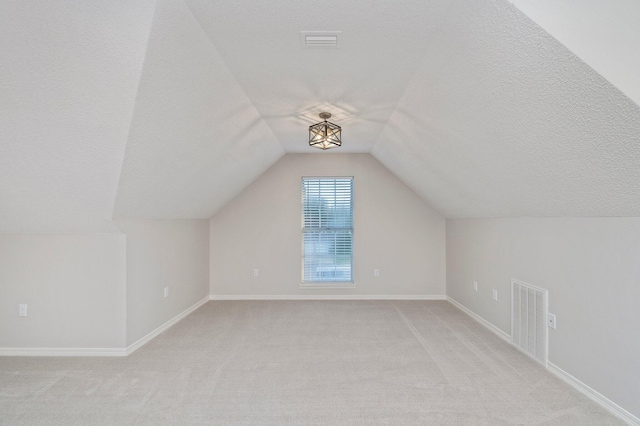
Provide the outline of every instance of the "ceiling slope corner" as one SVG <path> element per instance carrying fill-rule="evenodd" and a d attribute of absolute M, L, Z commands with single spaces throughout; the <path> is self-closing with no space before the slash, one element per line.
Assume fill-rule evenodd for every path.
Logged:
<path fill-rule="evenodd" d="M 423 188 L 420 184 L 420 180 L 415 175 L 408 171 L 410 165 L 405 163 L 403 165 L 403 160 L 391 150 L 386 147 L 388 143 L 379 140 L 371 151 L 370 155 L 398 179 L 415 193 L 428 207 L 441 216 L 446 219 L 448 217 L 444 210 L 434 204 L 433 200 L 428 193 L 428 188 Z M 404 157 L 411 157 L 410 152 Z"/>
<path fill-rule="evenodd" d="M 213 38 L 205 29 L 201 20 L 191 5 L 191 0 L 182 0 L 191 14 L 194 20 L 198 23 L 198 27 L 207 38 L 215 52 L 216 56 L 220 58 L 224 65 L 230 72 L 230 73 L 238 87 L 241 89 L 243 94 L 253 107 L 257 113 L 273 135 L 274 137 L 282 147 L 284 152 L 286 149 L 264 117 L 256 107 L 255 103 L 248 94 L 246 89 L 234 74 L 225 59 L 221 54 Z"/>
<path fill-rule="evenodd" d="M 9 232 L 45 233 L 68 232 L 113 232 L 111 218 L 133 105 L 139 75 L 135 72 L 142 62 L 154 6 L 154 2 L 123 2 L 109 1 L 100 3 L 62 2 L 16 2 L 0 15 L 0 55 L 3 59 L 0 75 L 3 86 L 0 96 L 0 137 L 3 141 L 0 159 L 0 181 L 8 185 L 0 189 L 0 204 L 11 207 L 0 211 L 1 230 Z"/>
<path fill-rule="evenodd" d="M 160 1 L 157 6 L 141 79 L 114 212 L 115 217 L 192 218 L 207 218 L 238 191 L 285 153 L 284 149 L 245 94 L 187 5 L 183 2 Z"/>
<path fill-rule="evenodd" d="M 231 203 L 250 186 L 276 165 L 284 157 L 289 154 L 283 149 L 278 156 L 274 156 L 270 164 L 265 167 L 249 180 L 243 182 L 242 186 L 239 186 L 215 207 L 206 219 L 212 219 L 222 210 Z"/>
<path fill-rule="evenodd" d="M 618 89 L 640 107 L 640 82 L 637 77 L 640 73 L 640 57 L 637 53 L 640 49 L 640 1 L 614 1 L 610 2 L 577 0 L 511 0 L 512 5 L 529 19 L 534 22 Z"/>
<path fill-rule="evenodd" d="M 131 130 L 133 123 L 136 106 L 138 99 L 140 86 L 149 47 L 149 43 L 153 26 L 153 23 L 157 6 L 159 0 L 150 0 L 152 7 L 151 17 L 148 23 L 147 27 L 144 51 L 137 74 L 137 83 L 135 87 L 135 93 L 133 97 L 133 104 L 129 116 L 129 123 L 127 127 L 125 143 L 120 160 L 117 179 L 116 189 L 112 197 L 110 205 L 111 205 L 109 219 L 114 220 L 116 208 L 116 204 L 118 199 L 118 194 L 122 177 L 122 172 L 124 167 L 125 157 L 130 139 Z"/>
<path fill-rule="evenodd" d="M 429 60 L 422 63 L 372 151 L 376 158 L 447 217 L 589 216 L 638 216 L 640 201 L 636 195 L 640 173 L 637 137 L 640 132 L 640 110 L 635 103 L 533 21 L 506 2 L 480 0 L 468 4 L 456 3 L 455 19 L 447 21 L 431 48 Z"/>

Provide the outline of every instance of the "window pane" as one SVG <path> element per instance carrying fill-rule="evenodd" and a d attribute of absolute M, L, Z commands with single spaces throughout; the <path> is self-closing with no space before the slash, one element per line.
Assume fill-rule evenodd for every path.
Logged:
<path fill-rule="evenodd" d="M 353 213 L 352 190 L 353 178 L 303 178 L 302 183 L 303 207 L 303 244 L 304 250 L 303 259 L 303 281 L 320 282 L 347 282 L 352 281 Z"/>

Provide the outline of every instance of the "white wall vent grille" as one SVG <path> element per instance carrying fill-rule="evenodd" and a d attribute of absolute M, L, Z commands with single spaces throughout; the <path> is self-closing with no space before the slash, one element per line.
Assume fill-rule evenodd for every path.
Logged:
<path fill-rule="evenodd" d="M 342 32 L 338 31 L 317 31 L 313 32 L 307 31 L 301 31 L 301 42 L 303 48 L 338 48 L 338 35 Z"/>
<path fill-rule="evenodd" d="M 547 327 L 548 305 L 548 291 L 517 280 L 512 280 L 512 343 L 522 351 L 541 363 L 546 366 L 547 360 Z"/>

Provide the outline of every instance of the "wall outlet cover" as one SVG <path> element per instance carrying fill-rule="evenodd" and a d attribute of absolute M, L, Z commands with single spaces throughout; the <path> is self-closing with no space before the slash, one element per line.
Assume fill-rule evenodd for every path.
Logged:
<path fill-rule="evenodd" d="M 554 314 L 548 313 L 548 326 L 553 329 L 556 329 L 557 324 L 556 323 L 556 317 Z"/>

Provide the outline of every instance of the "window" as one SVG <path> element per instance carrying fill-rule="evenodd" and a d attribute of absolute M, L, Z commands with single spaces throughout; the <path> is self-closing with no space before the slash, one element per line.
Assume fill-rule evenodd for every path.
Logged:
<path fill-rule="evenodd" d="M 344 282 L 352 282 L 353 216 L 353 178 L 349 177 L 320 178 L 302 177 L 303 230 L 303 283 Z"/>

